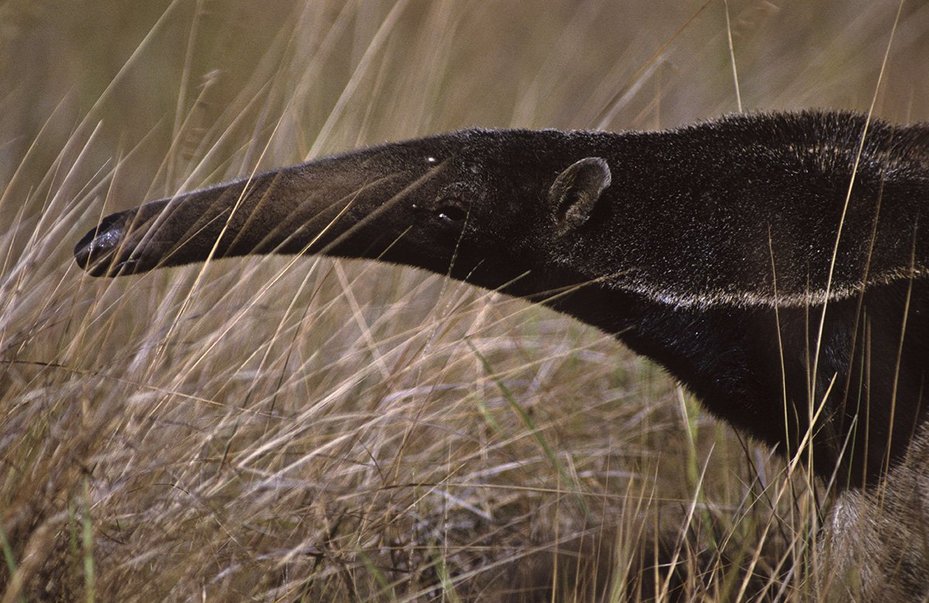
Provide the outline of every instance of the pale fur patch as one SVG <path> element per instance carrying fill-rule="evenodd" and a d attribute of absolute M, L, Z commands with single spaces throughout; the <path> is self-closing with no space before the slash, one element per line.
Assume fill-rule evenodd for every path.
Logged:
<path fill-rule="evenodd" d="M 868 287 L 886 285 L 899 281 L 929 277 L 929 268 L 918 266 L 902 268 L 871 276 L 868 280 L 834 286 L 828 291 L 821 289 L 797 293 L 779 294 L 748 291 L 735 292 L 718 290 L 710 290 L 699 292 L 685 292 L 669 291 L 662 288 L 605 279 L 612 287 L 633 292 L 664 304 L 684 308 L 709 308 L 722 306 L 735 307 L 768 307 L 773 308 L 818 306 L 828 302 L 838 301 L 859 294 Z"/>

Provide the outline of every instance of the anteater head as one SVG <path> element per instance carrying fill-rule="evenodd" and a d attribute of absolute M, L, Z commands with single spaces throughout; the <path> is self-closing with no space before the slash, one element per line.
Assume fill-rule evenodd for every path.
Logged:
<path fill-rule="evenodd" d="M 77 264 L 95 276 L 125 275 L 216 258 L 269 253 L 314 253 L 345 257 L 371 258 L 416 266 L 488 287 L 499 287 L 536 268 L 543 239 L 550 241 L 587 220 L 601 192 L 610 185 L 610 167 L 600 157 L 573 157 L 560 132 L 469 130 L 372 148 L 319 160 L 145 204 L 140 207 L 107 216 L 75 246 Z"/>

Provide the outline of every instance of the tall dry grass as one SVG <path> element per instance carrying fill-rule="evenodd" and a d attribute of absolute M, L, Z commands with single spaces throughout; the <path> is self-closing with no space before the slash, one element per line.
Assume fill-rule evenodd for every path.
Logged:
<path fill-rule="evenodd" d="M 0 6 L 0 534 L 2 601 L 37 600 L 556 600 L 620 600 L 672 595 L 687 600 L 806 600 L 816 595 L 818 507 L 830 501 L 802 471 L 785 478 L 783 462 L 709 417 L 661 371 L 599 332 L 547 311 L 413 270 L 304 257 L 236 260 L 115 280 L 93 280 L 75 268 L 69 250 L 102 214 L 152 198 L 338 150 L 467 126 L 633 129 L 668 127 L 735 111 L 821 106 L 866 110 L 876 92 L 878 115 L 898 122 L 929 118 L 929 8 L 913 1 L 904 7 L 883 81 L 877 77 L 897 12 L 897 2 L 642 1 L 618 2 L 401 1 L 395 2 L 177 0 L 139 3 L 6 2 Z"/>

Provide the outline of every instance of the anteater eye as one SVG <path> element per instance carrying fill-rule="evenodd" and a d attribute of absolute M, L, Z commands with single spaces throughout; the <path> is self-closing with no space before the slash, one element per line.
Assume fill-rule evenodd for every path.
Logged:
<path fill-rule="evenodd" d="M 467 216 L 467 212 L 463 208 L 452 205 L 444 206 L 436 210 L 436 215 L 438 219 L 449 223 L 455 223 L 464 221 Z"/>

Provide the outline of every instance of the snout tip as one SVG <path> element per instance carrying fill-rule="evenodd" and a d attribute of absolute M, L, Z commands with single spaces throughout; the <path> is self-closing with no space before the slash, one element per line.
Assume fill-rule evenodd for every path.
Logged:
<path fill-rule="evenodd" d="M 124 235 L 124 229 L 122 217 L 118 214 L 105 218 L 97 227 L 85 234 L 74 248 L 74 253 L 76 264 L 93 276 L 115 276 L 121 272 L 126 262 L 118 261 L 118 255 Z"/>

